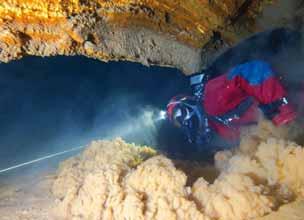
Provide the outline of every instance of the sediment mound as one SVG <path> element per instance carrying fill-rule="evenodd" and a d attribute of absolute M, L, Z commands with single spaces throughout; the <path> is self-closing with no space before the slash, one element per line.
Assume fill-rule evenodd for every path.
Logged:
<path fill-rule="evenodd" d="M 191 173 L 186 173 L 176 168 L 174 161 L 160 155 L 150 148 L 137 146 L 128 144 L 121 140 L 93 142 L 83 154 L 66 161 L 62 164 L 58 172 L 58 176 L 53 185 L 53 194 L 60 199 L 58 213 L 68 219 L 77 220 L 165 220 L 217 219 L 224 220 L 242 220 L 264 216 L 297 199 L 301 199 L 304 195 L 304 149 L 293 142 L 281 139 L 289 135 L 286 128 L 276 129 L 269 123 L 262 121 L 259 126 L 250 130 L 249 135 L 243 135 L 243 139 L 239 150 L 220 152 L 215 156 L 217 169 L 221 172 L 215 182 L 208 182 L 204 179 L 204 175 L 196 180 L 193 185 L 187 185 L 187 176 L 191 176 Z"/>

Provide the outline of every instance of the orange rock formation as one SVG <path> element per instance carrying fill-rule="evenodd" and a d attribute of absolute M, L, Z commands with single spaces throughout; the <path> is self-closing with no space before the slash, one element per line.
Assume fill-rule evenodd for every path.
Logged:
<path fill-rule="evenodd" d="M 242 33 L 250 31 L 245 25 L 254 21 L 255 15 L 259 12 L 266 1 L 249 0 L 215 0 L 211 1 L 205 0 L 87 0 L 0 0 L 0 61 L 6 62 L 28 55 L 48 56 L 59 55 L 84 55 L 106 61 L 111 60 L 126 60 L 140 62 L 147 65 L 154 64 L 177 67 L 188 73 L 197 71 L 202 66 L 201 50 L 212 38 L 215 32 L 221 34 L 227 42 L 235 41 L 237 36 L 243 36 L 239 33 L 236 34 L 236 29 L 232 29 L 234 24 L 238 29 L 242 27 Z"/>

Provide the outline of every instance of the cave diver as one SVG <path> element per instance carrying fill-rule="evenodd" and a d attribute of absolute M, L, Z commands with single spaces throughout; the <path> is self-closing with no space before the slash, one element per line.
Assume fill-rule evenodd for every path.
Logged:
<path fill-rule="evenodd" d="M 281 126 L 293 121 L 296 117 L 295 110 L 288 100 L 286 91 L 275 72 L 271 67 L 269 63 L 262 60 L 251 60 L 235 66 L 223 74 L 214 76 L 208 69 L 200 72 L 189 77 L 192 95 L 179 95 L 172 98 L 167 106 L 167 117 L 176 127 L 180 128 L 190 142 L 200 147 L 217 150 L 223 148 L 221 144 L 232 146 L 239 143 L 241 127 L 257 123 L 258 119 L 258 108 L 262 111 L 265 117 L 270 120 L 277 126 Z"/>

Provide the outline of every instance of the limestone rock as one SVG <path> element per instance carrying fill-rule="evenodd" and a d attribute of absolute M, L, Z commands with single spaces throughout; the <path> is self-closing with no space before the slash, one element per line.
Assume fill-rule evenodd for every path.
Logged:
<path fill-rule="evenodd" d="M 157 65 L 177 67 L 187 73 L 192 73 L 199 70 L 204 61 L 201 56 L 202 51 L 209 56 L 208 52 L 214 49 L 213 37 L 216 33 L 222 35 L 227 43 L 231 43 L 242 37 L 246 33 L 251 33 L 255 31 L 252 27 L 257 15 L 261 10 L 267 0 L 259 1 L 229 0 L 214 1 L 188 0 L 92 0 L 88 1 L 72 0 L 0 0 L 0 61 L 7 62 L 28 55 L 43 56 L 66 55 L 84 55 L 105 61 L 114 60 L 124 60 L 140 62 L 146 65 Z M 205 47 L 207 51 L 201 49 Z M 238 23 L 239 19 L 243 21 Z"/>

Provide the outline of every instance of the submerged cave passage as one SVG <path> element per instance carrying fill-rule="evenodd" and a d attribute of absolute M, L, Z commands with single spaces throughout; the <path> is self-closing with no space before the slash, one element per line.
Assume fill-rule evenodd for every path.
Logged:
<path fill-rule="evenodd" d="M 81 57 L 56 57 L 43 59 L 35 57 L 29 57 L 7 64 L 0 64 L 0 144 L 1 148 L 0 157 L 0 168 L 4 168 L 48 154 L 86 144 L 94 139 L 110 138 L 122 135 L 128 141 L 143 144 L 152 145 L 165 139 L 159 136 L 156 131 L 143 130 L 148 128 L 143 127 L 141 131 L 126 132 L 122 130 L 133 129 L 137 122 L 137 128 L 142 128 L 141 122 L 136 121 L 147 107 L 158 109 L 165 108 L 168 101 L 171 97 L 182 92 L 186 92 L 188 88 L 188 80 L 176 69 L 156 67 L 148 68 L 139 64 L 123 62 L 115 62 L 105 63 Z M 162 145 L 175 141 L 174 130 Z M 176 143 L 181 140 L 178 136 Z"/>
<path fill-rule="evenodd" d="M 197 155 L 193 146 L 187 144 L 180 132 L 167 123 L 157 124 L 157 129 L 145 126 L 145 120 L 142 116 L 146 109 L 164 109 L 169 99 L 177 94 L 189 92 L 188 79 L 177 69 L 154 67 L 148 68 L 137 63 L 117 62 L 104 63 L 82 57 L 55 57 L 42 59 L 35 57 L 28 57 L 21 60 L 12 62 L 8 64 L 0 64 L 0 142 L 1 146 L 0 159 L 0 169 L 41 156 L 69 148 L 86 144 L 94 139 L 111 138 L 118 136 L 122 136 L 129 142 L 152 145 L 173 157 L 183 158 L 187 157 L 193 159 L 193 155 L 201 159 L 201 155 Z M 294 102 L 303 110 L 303 106 L 297 100 L 299 83 L 303 81 L 301 53 L 297 52 L 302 42 L 297 33 L 282 29 L 276 31 L 265 32 L 256 37 L 249 38 L 239 45 L 229 50 L 217 59 L 211 69 L 214 74 L 223 73 L 233 65 L 251 59 L 264 59 L 270 62 L 283 77 L 284 83 L 287 87 Z M 267 44 L 278 37 L 276 46 Z"/>

